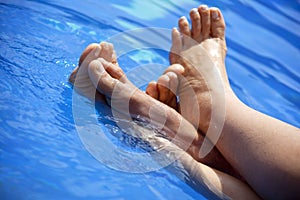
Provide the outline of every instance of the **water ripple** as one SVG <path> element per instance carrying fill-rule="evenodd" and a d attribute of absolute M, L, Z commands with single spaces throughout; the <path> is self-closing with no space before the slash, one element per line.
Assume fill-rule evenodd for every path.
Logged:
<path fill-rule="evenodd" d="M 292 124 L 300 127 L 300 66 L 300 36 L 299 3 L 295 1 L 251 1 L 239 0 L 234 2 L 222 0 L 213 3 L 209 0 L 197 1 L 142 1 L 134 0 L 124 1 L 92 0 L 88 1 L 32 0 L 1 0 L 0 5 L 1 18 L 0 23 L 0 77 L 0 179 L 3 184 L 1 190 L 7 199 L 20 198 L 19 193 L 23 199 L 69 199 L 86 198 L 90 199 L 109 198 L 118 198 L 135 199 L 137 195 L 142 199 L 203 199 L 203 197 L 177 178 L 163 169 L 156 172 L 141 175 L 121 173 L 110 169 L 97 161 L 86 151 L 77 134 L 72 115 L 72 88 L 67 79 L 69 74 L 76 65 L 81 52 L 89 43 L 102 41 L 131 28 L 152 27 L 172 28 L 177 25 L 177 19 L 183 15 L 188 16 L 189 9 L 197 6 L 201 3 L 219 7 L 223 11 L 227 25 L 228 56 L 226 62 L 231 85 L 241 100 L 252 107 Z M 148 150 L 146 144 L 126 135 L 116 126 L 108 108 L 102 105 L 98 110 L 99 122 L 107 130 L 106 134 L 117 147 L 130 151 L 144 151 L 140 148 Z M 124 70 L 129 71 L 139 65 L 155 62 L 168 65 L 167 52 L 144 50 L 134 51 L 120 58 Z M 165 37 L 166 42 L 170 43 L 170 37 Z M 143 38 L 135 38 L 141 42 Z M 11 191 L 17 191 L 13 195 Z"/>

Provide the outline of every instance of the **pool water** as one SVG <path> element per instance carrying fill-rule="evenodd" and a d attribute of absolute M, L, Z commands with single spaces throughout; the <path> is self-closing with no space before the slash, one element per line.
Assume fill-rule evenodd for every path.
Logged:
<path fill-rule="evenodd" d="M 96 160 L 86 149 L 79 138 L 72 115 L 72 88 L 68 81 L 69 74 L 77 64 L 81 52 L 89 43 L 103 41 L 118 33 L 136 28 L 149 27 L 171 28 L 177 26 L 177 19 L 202 3 L 222 9 L 227 25 L 226 31 L 228 50 L 226 62 L 231 85 L 240 99 L 248 105 L 260 111 L 296 126 L 300 127 L 300 17 L 300 3 L 296 0 L 255 0 L 249 1 L 241 0 L 233 1 L 221 0 L 212 5 L 209 1 L 180 1 L 100 0 L 75 1 L 41 0 L 0 0 L 0 78 L 0 199 L 206 199 L 185 183 L 164 169 L 142 174 L 125 173 L 111 169 Z M 154 62 L 168 65 L 167 52 L 152 51 L 141 54 L 135 52 L 121 58 L 120 63 L 126 73 L 138 65 Z M 114 124 L 108 122 L 104 125 L 110 130 Z"/>

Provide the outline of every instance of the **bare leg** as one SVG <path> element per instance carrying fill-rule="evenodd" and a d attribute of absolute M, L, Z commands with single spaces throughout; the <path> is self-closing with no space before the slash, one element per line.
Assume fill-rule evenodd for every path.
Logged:
<path fill-rule="evenodd" d="M 137 88 L 127 79 L 122 71 L 118 66 L 101 59 L 95 59 L 88 66 L 88 73 L 93 84 L 99 92 L 107 97 L 112 99 L 112 101 L 117 101 L 116 107 L 112 108 L 122 112 L 123 107 L 117 105 L 123 105 L 124 100 L 129 99 L 130 112 L 133 116 L 138 115 L 146 117 L 149 117 L 151 107 L 156 106 L 160 108 L 156 114 L 158 115 L 163 110 L 167 118 L 165 125 L 172 131 L 180 131 L 176 134 L 180 135 L 179 139 L 186 141 L 192 138 L 197 138 L 198 134 L 194 127 L 190 124 L 179 114 L 173 109 L 149 96 Z M 234 199 L 257 199 L 256 194 L 244 183 L 232 177 L 217 170 L 215 170 L 194 160 L 190 155 L 184 152 L 174 144 L 170 144 L 167 140 L 156 140 L 166 147 L 162 152 L 164 156 L 171 152 L 181 156 L 177 158 L 179 162 L 189 177 L 189 183 L 197 190 L 202 192 L 209 191 L 220 198 L 230 197 Z M 183 124 L 183 128 L 179 130 L 178 127 L 179 124 Z"/>
<path fill-rule="evenodd" d="M 201 6 L 197 9 L 191 10 L 192 29 L 190 30 L 187 20 L 184 18 L 179 19 L 179 25 L 180 33 L 175 28 L 173 31 L 173 45 L 171 50 L 170 59 L 171 63 L 179 63 L 184 67 L 184 71 L 183 75 L 188 82 L 180 83 L 178 93 L 180 100 L 181 109 L 185 106 L 188 111 L 190 105 L 195 101 L 185 94 L 185 88 L 191 85 L 196 92 L 199 106 L 201 111 L 201 117 L 199 123 L 199 127 L 205 133 L 209 125 L 212 108 L 210 93 L 218 92 L 218 87 L 211 86 L 207 87 L 205 79 L 210 78 L 214 78 L 218 74 L 211 73 L 213 68 L 220 72 L 222 77 L 221 81 L 224 86 L 226 109 L 225 123 L 217 147 L 228 161 L 233 165 L 260 196 L 267 199 L 295 199 L 300 198 L 300 193 L 299 189 L 300 181 L 300 130 L 290 125 L 256 111 L 243 104 L 235 95 L 231 89 L 228 81 L 224 61 L 226 51 L 226 47 L 224 37 L 225 24 L 221 13 L 218 9 L 214 8 L 209 9 L 205 6 Z M 207 70 L 208 77 L 204 77 L 198 70 Z M 184 115 L 189 121 L 193 121 L 193 116 Z M 211 58 L 213 65 L 206 61 Z M 205 59 L 202 55 L 210 55 Z M 200 44 L 195 43 L 190 37 L 198 42 Z"/>
<path fill-rule="evenodd" d="M 95 87 L 98 91 L 96 97 L 98 96 L 103 99 L 106 97 L 110 98 L 113 90 L 118 94 L 114 97 L 121 101 L 127 98 L 133 99 L 130 103 L 134 105 L 130 112 L 147 116 L 148 116 L 149 110 L 155 104 L 166 110 L 168 121 L 166 124 L 170 125 L 174 129 L 180 122 L 184 121 L 180 115 L 174 110 L 164 105 L 135 88 L 124 76 L 123 72 L 118 66 L 103 60 L 99 60 L 98 57 L 108 55 L 108 59 L 115 57 L 113 56 L 112 45 L 108 45 L 109 49 L 101 48 L 103 44 L 99 45 L 93 44 L 86 49 L 81 57 L 79 66 L 72 74 L 70 80 L 75 83 L 74 88 L 86 95 L 90 95 L 89 98 L 93 99 L 91 95 L 95 95 Z M 235 199 L 257 199 L 256 195 L 251 190 L 248 186 L 236 179 L 228 175 L 213 169 L 196 161 L 189 155 L 181 149 L 176 146 L 165 139 L 156 137 L 152 139 L 150 144 L 154 146 L 158 144 L 165 147 L 161 152 L 162 156 L 166 155 L 170 155 L 170 152 L 175 153 L 177 161 L 183 167 L 179 169 L 175 167 L 173 172 L 181 178 L 182 169 L 186 180 L 188 176 L 188 183 L 190 184 L 197 190 L 203 194 L 213 195 L 222 199 L 228 196 Z M 185 123 L 183 131 L 187 131 L 183 134 L 189 137 L 192 137 L 196 136 L 196 132 L 191 125 Z M 142 132 L 141 135 L 144 135 L 143 139 L 148 138 L 147 131 L 141 127 L 141 129 L 135 130 Z"/>
<path fill-rule="evenodd" d="M 90 79 L 88 68 L 89 64 L 95 59 L 100 58 L 104 58 L 111 63 L 116 61 L 116 54 L 113 48 L 113 44 L 103 42 L 99 44 L 92 44 L 87 47 L 83 52 L 80 58 L 78 67 L 73 71 L 70 77 L 70 82 L 74 83 L 76 88 L 80 90 L 80 92 L 87 96 L 91 99 L 93 99 L 93 95 L 95 95 L 97 101 L 105 101 L 105 96 L 99 92 L 95 93 L 96 89 Z M 238 172 L 235 171 L 219 152 L 216 148 L 203 158 L 199 158 L 199 150 L 204 138 L 201 134 L 197 134 L 197 138 L 193 141 L 189 147 L 184 146 L 184 148 L 193 158 L 202 163 L 228 174 L 240 179 L 241 177 Z M 146 92 L 152 96 L 156 99 L 178 110 L 177 106 L 176 96 L 174 95 L 174 91 L 177 90 L 178 85 L 178 81 L 177 74 L 170 72 L 166 71 L 166 75 L 162 76 L 158 81 L 158 85 L 154 82 L 150 83 L 148 87 Z M 183 72 L 183 67 L 179 65 L 172 65 L 169 69 L 175 71 L 179 73 Z M 116 68 L 119 70 L 114 69 L 113 73 L 116 73 L 120 75 L 113 75 L 119 78 L 123 75 L 120 68 Z M 131 90 L 138 90 L 132 84 Z M 120 100 L 128 99 L 129 97 L 124 98 Z M 121 102 L 120 105 L 124 105 L 124 102 Z M 173 131 L 179 126 L 176 125 Z M 180 119 L 180 115 L 176 120 Z M 173 88 L 170 91 L 169 88 Z M 171 124 L 175 124 L 173 121 Z"/>

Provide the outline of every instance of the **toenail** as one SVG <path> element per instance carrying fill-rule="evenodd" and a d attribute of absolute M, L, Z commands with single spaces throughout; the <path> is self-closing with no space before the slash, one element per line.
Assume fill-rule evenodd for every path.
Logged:
<path fill-rule="evenodd" d="M 170 80 L 169 76 L 166 74 L 162 75 L 161 77 L 164 81 L 169 82 Z"/>
<path fill-rule="evenodd" d="M 168 76 L 165 74 L 161 76 L 158 81 L 158 85 L 163 86 L 168 88 L 169 83 L 170 79 L 169 76 Z"/>
<path fill-rule="evenodd" d="M 198 11 L 198 9 L 196 8 L 194 8 L 190 11 L 193 13 L 197 13 Z"/>
<path fill-rule="evenodd" d="M 219 20 L 220 18 L 218 10 L 212 10 L 212 18 L 215 20 Z"/>
<path fill-rule="evenodd" d="M 177 74 L 173 72 L 167 72 L 166 74 L 170 80 L 170 77 L 174 79 L 175 78 L 177 78 Z"/>
<path fill-rule="evenodd" d="M 204 11 L 208 10 L 208 6 L 206 5 L 202 5 L 201 8 L 202 11 Z"/>
<path fill-rule="evenodd" d="M 183 73 L 184 71 L 184 67 L 182 65 L 178 64 L 173 64 L 172 67 L 176 72 Z"/>
<path fill-rule="evenodd" d="M 186 20 L 188 19 L 184 16 L 180 17 L 180 20 Z"/>
<path fill-rule="evenodd" d="M 108 44 L 105 42 L 102 43 L 103 47 L 103 48 L 107 49 L 108 48 Z"/>

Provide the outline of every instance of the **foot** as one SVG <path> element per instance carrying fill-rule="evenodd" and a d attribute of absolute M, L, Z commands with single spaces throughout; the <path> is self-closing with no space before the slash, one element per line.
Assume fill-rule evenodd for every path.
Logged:
<path fill-rule="evenodd" d="M 130 114 L 133 116 L 140 116 L 149 117 L 149 110 L 154 107 L 160 108 L 162 110 L 169 116 L 166 122 L 167 129 L 175 133 L 178 129 L 178 124 L 182 123 L 181 116 L 167 107 L 158 102 L 146 95 L 132 84 L 126 77 L 124 73 L 117 64 L 113 64 L 116 60 L 116 56 L 112 45 L 108 43 L 101 43 L 100 45 L 96 44 L 89 45 L 85 50 L 80 58 L 79 65 L 73 72 L 70 77 L 70 82 L 75 83 L 75 87 L 85 95 L 92 99 L 94 96 L 97 88 L 96 99 L 101 100 L 113 98 L 113 107 L 119 111 L 124 112 L 128 107 L 122 105 L 128 105 L 125 100 L 129 100 Z M 172 65 L 166 72 L 165 77 L 161 77 L 158 81 L 158 84 L 154 83 L 150 83 L 147 89 L 148 94 L 174 108 L 177 108 L 177 100 L 175 95 L 178 84 L 177 74 L 183 73 L 183 67 L 180 65 Z M 204 158 L 199 158 L 199 148 L 204 139 L 201 135 L 194 131 L 194 135 L 190 134 L 192 127 L 186 125 L 183 141 L 186 141 L 186 137 L 195 139 L 191 146 L 186 149 L 186 146 L 179 146 L 182 144 L 180 141 L 178 146 L 186 150 L 196 160 L 234 176 L 239 177 L 220 155 L 220 153 L 215 149 Z M 157 115 L 160 119 L 159 114 L 154 113 L 156 109 L 152 109 L 152 117 Z M 175 136 L 171 132 L 170 137 Z M 175 73 L 171 71 L 177 71 Z M 151 91 L 151 85 L 153 86 Z M 106 60 L 100 58 L 105 58 Z"/>
<path fill-rule="evenodd" d="M 170 53 L 170 60 L 171 64 L 178 63 L 182 65 L 184 70 L 180 79 L 180 83 L 178 89 L 178 95 L 180 99 L 181 113 L 187 119 L 196 127 L 200 128 L 202 132 L 206 133 L 211 119 L 212 103 L 212 98 L 214 98 L 214 94 L 221 94 L 224 90 L 226 96 L 227 91 L 231 91 L 226 72 L 225 65 L 226 48 L 225 37 L 225 24 L 223 16 L 219 9 L 215 8 L 209 8 L 202 4 L 198 9 L 195 8 L 191 10 L 190 15 L 192 26 L 190 30 L 188 21 L 185 17 L 181 17 L 178 22 L 179 26 L 179 30 L 173 28 L 172 35 L 172 45 Z M 195 117 L 195 112 L 199 110 L 200 117 Z M 193 95 L 188 91 L 193 91 L 195 95 Z"/>
<path fill-rule="evenodd" d="M 104 101 L 104 97 L 101 93 L 97 92 L 97 91 L 90 79 L 88 72 L 88 67 L 91 61 L 92 61 L 98 58 L 103 58 L 109 62 L 111 62 L 117 64 L 116 61 L 116 55 L 112 44 L 105 42 L 101 42 L 100 44 L 96 44 L 96 43 L 91 44 L 85 49 L 80 57 L 78 66 L 74 69 L 69 78 L 69 81 L 73 84 L 74 84 L 76 90 L 90 99 L 94 99 L 94 98 L 98 101 Z"/>
<path fill-rule="evenodd" d="M 178 102 L 176 97 L 178 85 L 179 83 L 179 79 L 177 75 L 183 73 L 184 69 L 181 65 L 174 64 L 168 68 L 165 72 L 157 81 L 158 82 L 153 81 L 149 83 L 146 92 L 147 94 L 161 102 L 177 110 L 180 114 L 180 102 Z M 198 140 L 195 140 L 187 150 L 187 154 L 188 153 L 196 160 L 209 166 L 231 175 L 241 180 L 244 180 L 237 171 L 232 168 L 232 167 L 215 146 L 208 155 L 203 158 L 199 158 L 200 152 L 200 148 L 204 140 L 204 136 L 205 134 L 198 130 Z"/>
<path fill-rule="evenodd" d="M 202 135 L 198 133 L 190 123 L 183 119 L 181 115 L 169 107 L 154 99 L 147 95 L 136 87 L 129 81 L 120 67 L 104 60 L 105 59 L 96 59 L 89 64 L 88 71 L 90 78 L 94 86 L 101 94 L 105 95 L 107 99 L 111 99 L 111 104 L 112 108 L 124 114 L 129 110 L 129 114 L 134 117 L 139 116 L 148 119 L 152 117 L 151 121 L 159 123 L 159 118 L 166 118 L 163 129 L 166 133 L 168 138 L 173 138 L 178 136 L 176 141 L 171 141 L 185 150 L 196 160 L 233 176 L 240 178 L 239 174 L 233 169 L 216 148 L 212 151 L 204 158 L 199 158 L 199 148 L 204 139 Z M 162 90 L 157 90 L 156 89 L 158 96 L 163 96 L 170 97 L 162 92 L 167 90 L 166 85 L 160 86 L 153 84 Z M 167 73 L 167 79 L 175 80 L 171 86 L 175 88 L 177 79 L 172 79 L 172 76 L 177 74 Z M 158 82 L 163 82 L 164 77 L 161 77 Z M 166 81 L 162 84 L 167 84 L 171 83 L 170 81 Z M 172 98 L 167 101 L 172 103 Z M 182 127 L 178 128 L 179 123 Z"/>
<path fill-rule="evenodd" d="M 147 94 L 177 110 L 200 130 L 198 131 L 200 142 L 193 144 L 191 155 L 197 160 L 201 160 L 199 156 L 200 147 L 203 141 L 203 137 L 201 134 L 205 133 L 210 120 L 210 109 L 211 93 L 218 85 L 211 85 L 208 90 L 203 73 L 199 73 L 199 68 L 209 71 L 209 68 L 215 68 L 221 73 L 221 79 L 216 79 L 222 81 L 226 91 L 230 89 L 224 62 L 226 53 L 225 32 L 225 24 L 224 19 L 220 11 L 216 8 L 209 8 L 203 5 L 196 9 L 191 9 L 190 16 L 192 23 L 192 29 L 189 28 L 189 24 L 186 18 L 182 17 L 178 22 L 180 31 L 174 29 L 172 33 L 172 39 L 173 43 L 170 53 L 170 64 L 180 63 L 181 65 L 170 66 L 163 75 L 159 78 L 157 82 L 151 82 L 146 89 Z M 209 156 L 213 154 L 218 158 L 224 162 L 222 166 L 228 166 L 229 164 L 215 147 L 209 155 L 205 158 L 209 161 Z M 200 108 L 201 114 L 200 120 L 194 119 L 193 105 L 198 102 Z M 186 93 L 186 87 L 192 87 L 196 94 L 196 98 Z M 207 72 L 208 78 L 212 78 L 216 74 Z M 178 81 L 182 75 L 185 81 Z M 175 101 L 178 93 L 180 101 Z M 238 173 L 230 173 L 239 178 Z M 211 62 L 206 62 L 208 55 Z M 186 112 L 181 113 L 182 110 Z"/>

